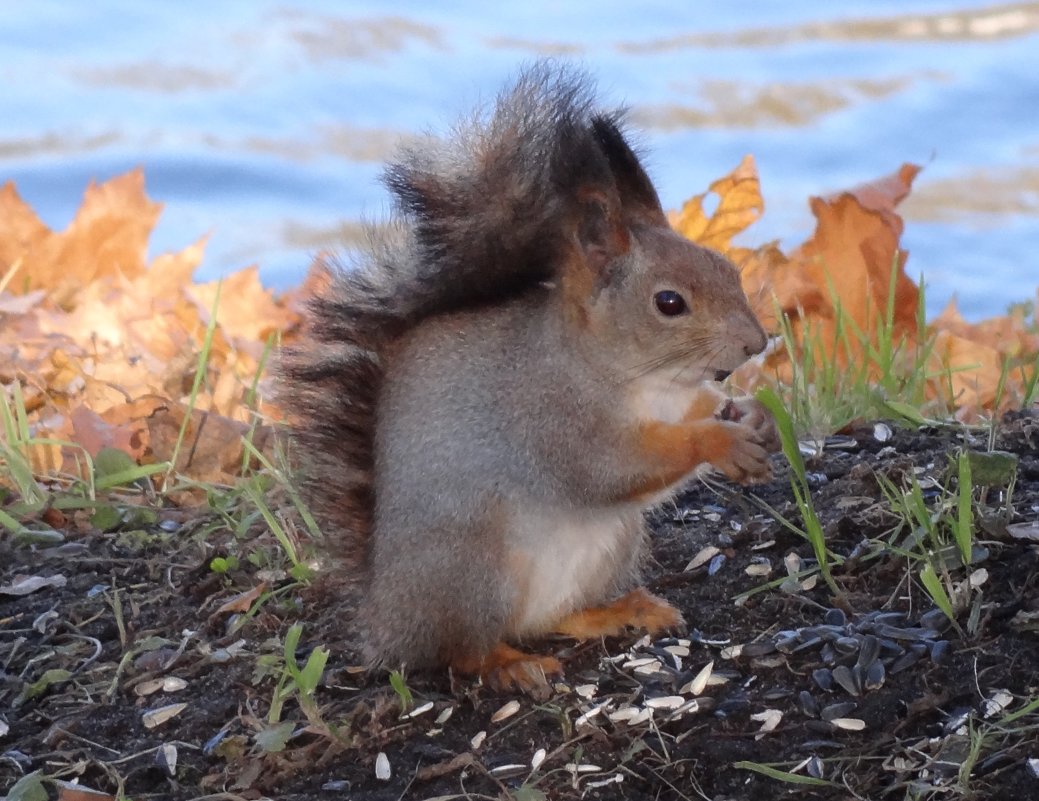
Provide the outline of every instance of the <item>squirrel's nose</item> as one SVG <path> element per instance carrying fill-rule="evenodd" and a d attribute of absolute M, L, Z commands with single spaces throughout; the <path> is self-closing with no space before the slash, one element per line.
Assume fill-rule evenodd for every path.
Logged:
<path fill-rule="evenodd" d="M 744 346 L 744 352 L 747 358 L 754 356 L 764 351 L 768 342 L 767 335 L 756 319 L 753 324 L 753 330 L 749 341 Z"/>

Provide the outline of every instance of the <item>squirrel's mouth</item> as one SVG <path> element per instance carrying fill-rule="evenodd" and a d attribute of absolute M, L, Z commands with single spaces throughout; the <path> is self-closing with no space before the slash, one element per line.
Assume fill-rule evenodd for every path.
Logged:
<path fill-rule="evenodd" d="M 732 371 L 728 370 L 714 370 L 714 380 L 718 382 L 723 381 L 730 376 Z"/>

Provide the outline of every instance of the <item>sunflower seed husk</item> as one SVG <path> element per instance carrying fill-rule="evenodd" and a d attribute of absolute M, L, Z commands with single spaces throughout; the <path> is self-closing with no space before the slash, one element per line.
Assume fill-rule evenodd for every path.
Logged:
<path fill-rule="evenodd" d="M 760 712 L 750 715 L 750 719 L 756 722 L 761 722 L 761 726 L 759 730 L 759 735 L 773 731 L 779 724 L 783 717 L 783 712 L 777 709 L 767 709 Z"/>
<path fill-rule="evenodd" d="M 518 764 L 512 763 L 498 766 L 490 769 L 489 773 L 496 778 L 507 778 L 525 773 L 528 769 L 527 764 Z"/>
<path fill-rule="evenodd" d="M 837 718 L 830 721 L 830 724 L 835 727 L 840 729 L 852 731 L 860 731 L 865 729 L 865 723 L 862 719 L 848 718 Z"/>
<path fill-rule="evenodd" d="M 608 719 L 613 722 L 630 722 L 641 714 L 642 710 L 634 706 L 626 706 L 618 709 L 608 714 Z"/>
<path fill-rule="evenodd" d="M 985 718 L 990 718 L 1002 712 L 1013 700 L 1013 695 L 1005 689 L 1001 689 L 994 692 L 990 698 L 985 700 L 982 704 L 983 714 Z"/>
<path fill-rule="evenodd" d="M 485 730 L 481 730 L 471 738 L 470 743 L 473 750 L 477 750 L 480 748 L 487 736 L 487 732 Z"/>
<path fill-rule="evenodd" d="M 416 718 L 432 710 L 434 706 L 433 702 L 429 701 L 400 716 L 402 720 L 407 720 Z"/>
<path fill-rule="evenodd" d="M 754 557 L 749 565 L 745 569 L 746 575 L 754 577 L 766 577 L 772 574 L 772 567 L 771 560 L 766 557 Z"/>
<path fill-rule="evenodd" d="M 520 710 L 521 706 L 518 700 L 512 700 L 500 707 L 490 718 L 490 723 L 498 723 L 514 715 Z"/>
<path fill-rule="evenodd" d="M 451 706 L 452 707 L 448 707 L 439 713 L 435 719 L 434 724 L 441 725 L 447 721 L 453 714 L 455 707 Z"/>
<path fill-rule="evenodd" d="M 164 744 L 155 751 L 155 761 L 158 766 L 167 776 L 171 778 L 175 777 L 176 773 L 178 757 L 178 751 L 175 745 L 171 744 Z"/>
<path fill-rule="evenodd" d="M 384 781 L 389 781 L 392 775 L 391 765 L 388 757 L 385 753 L 380 751 L 377 755 L 375 763 L 375 776 L 377 780 Z"/>
<path fill-rule="evenodd" d="M 835 719 L 844 718 L 857 707 L 856 702 L 841 702 L 828 705 L 820 710 L 819 716 L 823 721 L 831 722 Z"/>
<path fill-rule="evenodd" d="M 142 722 L 145 727 L 149 729 L 155 728 L 181 713 L 188 705 L 185 703 L 177 703 L 146 711 L 142 715 Z"/>
<path fill-rule="evenodd" d="M 677 709 L 686 703 L 686 699 L 680 695 L 665 696 L 654 698 L 650 698 L 645 701 L 645 706 L 657 709 L 668 709 L 672 710 Z"/>
<path fill-rule="evenodd" d="M 933 642 L 930 648 L 930 656 L 932 661 L 936 664 L 942 664 L 947 661 L 951 648 L 949 641 L 945 640 L 940 640 Z"/>
<path fill-rule="evenodd" d="M 539 748 L 532 757 L 531 762 L 531 768 L 535 770 L 543 763 L 547 755 L 546 749 L 542 748 Z"/>
<path fill-rule="evenodd" d="M 721 552 L 719 548 L 713 545 L 707 545 L 695 554 L 691 561 L 685 567 L 683 572 L 688 572 L 696 569 L 706 564 L 718 554 Z"/>
<path fill-rule="evenodd" d="M 701 695 L 705 689 L 712 675 L 714 666 L 713 660 L 706 664 L 682 690 L 683 693 L 689 693 L 695 696 Z"/>

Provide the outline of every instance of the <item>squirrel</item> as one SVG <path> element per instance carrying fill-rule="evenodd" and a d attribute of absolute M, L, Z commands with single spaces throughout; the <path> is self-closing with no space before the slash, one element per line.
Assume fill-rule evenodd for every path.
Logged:
<path fill-rule="evenodd" d="M 520 650 L 523 641 L 549 632 L 580 639 L 621 634 L 629 625 L 656 634 L 684 625 L 678 609 L 640 586 L 639 575 L 647 540 L 644 512 L 673 494 L 697 470 L 711 466 L 739 483 L 770 479 L 769 451 L 779 448 L 774 423 L 764 407 L 751 397 L 731 398 L 717 384 L 767 345 L 767 336 L 747 303 L 736 268 L 725 258 L 674 232 L 624 127 L 624 113 L 599 109 L 588 76 L 571 67 L 542 62 L 527 68 L 484 116 L 477 115 L 444 139 L 431 135 L 404 147 L 386 169 L 385 182 L 397 202 L 395 220 L 371 229 L 363 258 L 349 269 L 332 265 L 328 284 L 311 299 L 303 338 L 282 355 L 280 392 L 300 459 L 301 486 L 311 510 L 360 588 L 359 624 L 369 666 L 445 667 L 476 676 L 495 689 L 544 693 L 563 667 L 555 657 Z"/>

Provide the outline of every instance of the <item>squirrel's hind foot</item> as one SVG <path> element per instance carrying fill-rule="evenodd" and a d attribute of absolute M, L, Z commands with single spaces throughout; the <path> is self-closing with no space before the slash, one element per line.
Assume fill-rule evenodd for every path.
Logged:
<path fill-rule="evenodd" d="M 618 636 L 628 627 L 644 629 L 653 635 L 684 626 L 683 617 L 675 607 L 643 588 L 639 588 L 606 605 L 586 609 L 570 614 L 554 627 L 554 631 L 565 636 L 583 640 L 604 636 Z"/>
<path fill-rule="evenodd" d="M 467 654 L 452 659 L 450 668 L 461 673 L 478 675 L 486 685 L 497 691 L 521 691 L 539 700 L 545 700 L 552 694 L 548 677 L 562 674 L 562 665 L 556 658 L 525 653 L 502 642 L 496 645 L 489 653 L 482 655 Z"/>

